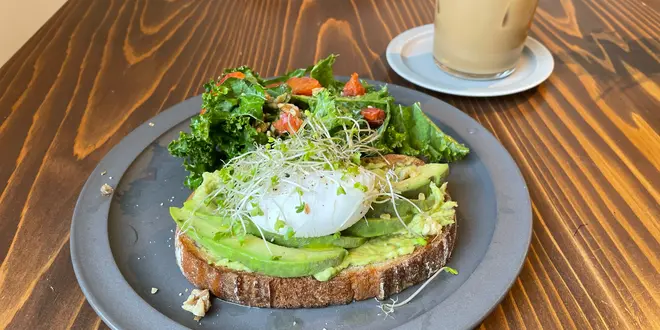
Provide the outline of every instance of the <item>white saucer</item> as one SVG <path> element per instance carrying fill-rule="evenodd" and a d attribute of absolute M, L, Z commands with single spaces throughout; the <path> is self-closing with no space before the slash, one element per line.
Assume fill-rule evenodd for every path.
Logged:
<path fill-rule="evenodd" d="M 461 79 L 448 74 L 441 70 L 435 63 L 432 55 L 433 37 L 433 23 L 405 31 L 393 39 L 388 46 L 386 52 L 387 60 L 394 71 L 405 79 L 415 84 L 428 89 L 454 95 L 480 97 L 487 97 L 514 94 L 535 87 L 548 78 L 554 69 L 554 60 L 549 50 L 538 41 L 530 37 L 527 38 L 522 56 L 514 72 L 506 78 L 495 80 L 480 81 Z"/>

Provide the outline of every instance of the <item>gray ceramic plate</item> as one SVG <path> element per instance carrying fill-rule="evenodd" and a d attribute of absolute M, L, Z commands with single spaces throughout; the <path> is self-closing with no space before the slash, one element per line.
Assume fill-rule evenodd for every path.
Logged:
<path fill-rule="evenodd" d="M 183 328 L 264 329 L 433 329 L 466 329 L 477 325 L 503 298 L 520 271 L 530 243 L 532 224 L 531 208 L 527 188 L 518 168 L 508 153 L 490 133 L 463 112 L 431 96 L 399 86 L 390 85 L 390 91 L 401 104 L 420 101 L 424 110 L 444 130 L 469 146 L 473 152 L 465 159 L 452 165 L 449 186 L 452 197 L 458 201 L 459 233 L 450 266 L 459 270 L 459 275 L 441 274 L 409 304 L 397 309 L 393 318 L 385 318 L 374 299 L 348 305 L 316 309 L 264 309 L 243 307 L 215 299 L 207 316 L 198 324 L 191 315 L 180 307 L 192 287 L 178 270 L 173 251 L 173 233 L 175 226 L 168 214 L 168 206 L 181 204 L 190 193 L 181 185 L 185 174 L 179 161 L 168 154 L 166 146 L 182 130 L 188 130 L 188 119 L 199 111 L 201 98 L 194 97 L 164 112 L 138 128 L 112 149 L 93 172 L 82 190 L 75 209 L 71 230 L 71 252 L 74 269 L 82 290 L 94 309 L 109 326 L 116 329 L 179 329 Z M 114 198 L 101 196 L 99 189 L 104 182 L 116 187 Z M 412 287 L 400 294 L 402 300 L 416 290 Z M 151 288 L 158 288 L 157 294 L 151 294 Z"/>

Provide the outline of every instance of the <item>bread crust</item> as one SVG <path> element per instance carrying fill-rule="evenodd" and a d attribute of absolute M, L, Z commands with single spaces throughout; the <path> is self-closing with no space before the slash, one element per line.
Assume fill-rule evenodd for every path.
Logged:
<path fill-rule="evenodd" d="M 449 261 L 456 239 L 457 223 L 443 228 L 443 234 L 431 238 L 426 246 L 419 247 L 411 254 L 392 259 L 382 263 L 348 268 L 329 281 L 319 281 L 311 276 L 292 278 L 282 278 L 235 270 L 220 266 L 215 266 L 207 262 L 203 251 L 186 235 L 177 229 L 175 236 L 175 246 L 177 263 L 185 277 L 195 286 L 204 289 L 209 289 L 213 294 L 221 299 L 248 306 L 276 308 L 305 308 L 344 304 L 357 300 L 375 298 L 382 300 L 411 286 L 426 280 Z"/>
<path fill-rule="evenodd" d="M 255 273 L 235 270 L 225 267 L 210 264 L 203 250 L 199 248 L 193 240 L 177 228 L 175 235 L 175 249 L 177 264 L 186 278 L 196 287 L 209 290 L 220 299 L 248 306 L 274 308 L 309 308 L 343 304 L 371 298 L 382 300 L 407 288 L 426 280 L 448 262 L 454 247 L 457 233 L 457 223 L 455 218 L 454 224 L 444 227 L 441 234 L 427 238 L 428 244 L 417 248 L 412 254 L 402 256 L 379 263 L 356 267 L 349 267 L 330 280 L 323 282 L 311 276 L 291 278 L 282 278 Z M 417 166 L 425 163 L 413 157 L 398 155 L 386 155 L 385 157 L 390 163 L 411 162 Z"/>

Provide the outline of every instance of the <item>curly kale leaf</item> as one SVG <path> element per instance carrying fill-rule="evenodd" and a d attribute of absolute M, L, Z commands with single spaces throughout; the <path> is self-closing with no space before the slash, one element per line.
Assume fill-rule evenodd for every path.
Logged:
<path fill-rule="evenodd" d="M 202 173 L 216 169 L 220 158 L 220 153 L 216 151 L 213 145 L 184 132 L 181 132 L 179 138 L 171 142 L 168 147 L 169 153 L 176 157 L 183 158 L 183 163 L 184 167 L 189 173 L 184 182 L 187 187 L 194 189 L 202 183 Z"/>
<path fill-rule="evenodd" d="M 254 84 L 264 85 L 264 80 L 260 77 L 258 73 L 252 70 L 250 67 L 246 66 L 239 66 L 241 67 L 232 68 L 224 70 L 224 74 L 226 74 L 236 72 L 240 72 L 244 74 L 245 76 L 244 80 L 246 80 Z"/>
<path fill-rule="evenodd" d="M 347 110 L 336 105 L 335 98 L 331 96 L 328 90 L 326 89 L 313 96 L 310 105 L 310 111 L 318 118 L 322 121 L 328 131 L 332 133 L 335 132 L 344 126 L 350 127 L 352 124 L 351 118 L 353 117 L 352 113 Z"/>
<path fill-rule="evenodd" d="M 219 85 L 212 79 L 205 87 L 205 92 L 202 97 L 202 106 L 203 112 L 191 119 L 191 133 L 182 132 L 177 140 L 172 141 L 168 147 L 171 154 L 177 157 L 183 158 L 185 169 L 190 172 L 184 184 L 193 190 L 202 183 L 202 173 L 222 167 L 222 162 L 251 150 L 255 144 L 263 144 L 267 142 L 266 135 L 256 129 L 263 121 L 264 117 L 263 108 L 266 98 L 266 94 L 263 87 L 249 79 L 246 69 L 246 79 L 229 78 Z M 258 79 L 258 75 L 252 75 L 253 79 Z"/>

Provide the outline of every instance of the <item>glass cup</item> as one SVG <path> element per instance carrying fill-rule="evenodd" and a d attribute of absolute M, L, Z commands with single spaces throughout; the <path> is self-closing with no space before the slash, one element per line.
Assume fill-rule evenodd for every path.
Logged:
<path fill-rule="evenodd" d="M 450 74 L 464 79 L 485 80 L 504 78 L 514 72 L 517 62 L 521 56 L 525 41 L 536 9 L 538 4 L 538 0 L 436 0 L 433 55 L 436 63 L 439 67 Z"/>

